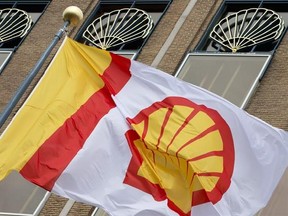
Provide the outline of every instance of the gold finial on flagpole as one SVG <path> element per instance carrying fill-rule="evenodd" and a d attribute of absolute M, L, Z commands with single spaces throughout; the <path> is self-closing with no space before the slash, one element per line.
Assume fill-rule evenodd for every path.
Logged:
<path fill-rule="evenodd" d="M 83 18 L 83 14 L 80 8 L 76 6 L 70 6 L 66 8 L 63 12 L 63 20 L 66 21 L 64 22 L 69 21 L 70 25 L 74 27 L 74 26 L 78 25 L 78 24 Z"/>

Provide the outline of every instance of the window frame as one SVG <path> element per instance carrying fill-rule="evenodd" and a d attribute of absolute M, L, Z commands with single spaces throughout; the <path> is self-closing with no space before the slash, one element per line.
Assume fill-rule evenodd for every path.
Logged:
<path fill-rule="evenodd" d="M 128 59 L 133 60 L 136 58 L 136 53 L 131 51 L 110 51 L 113 53 L 118 55 L 122 55 L 124 57 L 128 58 L 128 56 L 132 56 Z"/>
<path fill-rule="evenodd" d="M 7 8 L 14 8 L 22 10 L 21 4 L 22 5 L 28 4 L 34 5 L 36 4 L 41 5 L 39 4 L 43 5 L 43 9 L 41 13 L 37 18 L 36 20 L 33 20 L 33 18 L 31 15 L 32 12 L 24 11 L 26 12 L 31 16 L 32 20 L 32 24 L 25 36 L 20 39 L 18 44 L 13 47 L 9 47 L 1 48 L 0 46 L 0 52 L 10 52 L 10 53 L 3 63 L 0 66 L 0 76 L 3 71 L 5 67 L 8 63 L 12 57 L 12 56 L 17 50 L 21 45 L 27 36 L 38 21 L 51 2 L 51 0 L 38 0 L 34 1 L 20 0 L 15 1 L 11 0 L 6 0 L 8 1 L 0 1 L 0 10 Z M 20 7 L 17 6 L 21 5 L 20 6 Z"/>
<path fill-rule="evenodd" d="M 29 184 L 32 188 L 33 186 L 33 192 L 36 188 L 36 190 L 41 190 L 44 192 L 42 198 L 38 200 L 37 205 L 35 205 L 35 209 L 33 209 L 33 213 L 31 210 L 31 213 L 23 213 L 17 212 L 19 213 L 12 211 L 6 211 L 0 210 L 0 215 L 17 216 L 37 216 L 40 212 L 44 206 L 46 202 L 50 196 L 51 193 L 37 186 L 30 182 L 27 182 L 24 178 L 20 176 L 20 174 L 15 171 L 13 172 L 15 176 L 14 175 L 14 179 L 16 175 L 18 179 L 19 177 L 18 181 L 25 181 L 25 184 Z M 23 207 L 25 206 L 25 202 L 22 204 L 24 204 Z M 6 180 L 7 182 L 7 179 L 4 179 L 4 181 Z M 7 178 L 10 176 L 6 177 Z"/>
<path fill-rule="evenodd" d="M 4 10 L 4 8 L 14 8 L 22 10 L 21 7 L 21 5 L 29 4 L 33 5 L 38 4 L 38 5 L 43 4 L 43 9 L 41 15 L 39 15 L 39 16 L 35 22 L 33 21 L 31 26 L 26 35 L 21 39 L 17 45 L 13 47 L 5 48 L 3 49 L 8 49 L 13 50 L 14 53 L 18 48 L 22 44 L 26 37 L 30 32 L 43 14 L 43 13 L 47 8 L 51 2 L 53 0 L 42 0 L 44 1 L 36 0 L 37 1 L 18 0 L 16 1 L 8 0 L 4 2 L 1 2 L 0 0 L 0 8 L 1 8 L 2 8 L 2 5 L 7 5 L 7 7 L 3 7 Z M 34 12 L 30 12 L 25 10 L 29 15 Z M 20 4 L 20 7 L 18 7 L 19 5 L 17 4 Z M 1 51 L 1 47 L 0 49 Z"/>
<path fill-rule="evenodd" d="M 131 59 L 136 59 L 138 55 L 141 51 L 150 37 L 153 32 L 168 9 L 173 0 L 155 0 L 157 1 L 149 0 L 117 0 L 100 0 L 87 18 L 79 29 L 77 33 L 74 38 L 77 41 L 82 43 L 83 37 L 82 39 L 82 35 L 85 30 L 90 23 L 98 17 L 97 14 L 101 7 L 101 5 L 107 5 L 111 4 L 120 5 L 125 5 L 130 4 L 130 8 L 131 8 L 138 4 L 145 4 L 149 5 L 158 4 L 166 4 L 165 8 L 157 21 L 153 26 L 150 33 L 149 34 L 144 40 L 142 44 L 139 48 L 139 49 L 132 50 L 125 49 L 115 50 L 111 50 L 111 52 L 121 54 L 121 52 L 125 53 L 134 53 L 133 58 Z M 145 11 L 148 13 L 149 15 L 149 11 Z"/>
<path fill-rule="evenodd" d="M 191 52 L 206 52 L 213 53 L 217 52 L 220 53 L 218 50 L 212 51 L 203 50 L 208 40 L 210 39 L 209 36 L 210 33 L 216 24 L 221 20 L 222 16 L 227 9 L 228 6 L 231 5 L 235 4 L 239 5 L 240 4 L 244 5 L 248 3 L 251 4 L 255 4 L 259 5 L 256 7 L 260 7 L 264 4 L 276 4 L 287 3 L 287 7 L 288 5 L 288 0 L 279 1 L 267 0 L 224 0 L 219 7 L 210 23 L 209 24 L 197 45 L 195 47 Z M 285 23 L 285 28 L 282 33 L 280 37 L 276 43 L 273 50 L 269 51 L 273 54 L 278 47 L 283 38 L 287 32 L 288 30 L 288 23 Z M 266 51 L 254 51 L 254 50 L 257 45 L 256 45 L 251 49 L 250 53 L 254 53 L 255 52 L 259 53 L 264 52 L 268 52 Z M 221 53 L 225 53 L 226 52 L 221 52 Z M 287 12 L 288 14 L 288 10 L 287 8 Z M 246 52 L 244 53 L 248 53 L 250 52 Z M 238 52 L 241 53 L 241 51 Z"/>
<path fill-rule="evenodd" d="M 13 50 L 9 49 L 5 49 L 1 50 L 0 48 L 0 56 L 2 53 L 6 53 L 8 54 L 4 61 L 3 62 L 2 64 L 0 61 L 0 76 L 3 70 L 6 66 L 10 60 L 13 54 Z"/>
<path fill-rule="evenodd" d="M 248 104 L 249 101 L 253 95 L 266 71 L 272 59 L 272 54 L 268 52 L 264 53 L 257 54 L 255 53 L 237 53 L 233 54 L 227 53 L 217 53 L 199 52 L 193 52 L 186 54 L 186 55 L 184 59 L 174 75 L 176 77 L 178 77 L 186 63 L 187 63 L 189 57 L 192 56 L 215 56 L 219 57 L 221 56 L 225 57 L 226 56 L 230 57 L 234 56 L 241 57 L 241 56 L 246 57 L 266 57 L 266 60 L 254 81 L 249 90 L 242 103 L 240 107 L 241 109 L 245 109 Z"/>
<path fill-rule="evenodd" d="M 188 59 L 192 55 L 208 55 L 223 56 L 242 55 L 254 57 L 259 56 L 268 56 L 266 61 L 261 70 L 260 70 L 258 75 L 245 98 L 241 106 L 242 109 L 245 109 L 249 101 L 256 90 L 259 83 L 267 70 L 268 67 L 271 62 L 272 58 L 283 38 L 286 34 L 288 30 L 288 22 L 285 23 L 285 28 L 282 33 L 272 50 L 268 51 L 263 51 L 255 50 L 256 45 L 249 51 L 243 52 L 240 50 L 235 53 L 229 52 L 225 52 L 218 50 L 206 50 L 209 44 L 210 36 L 209 38 L 210 33 L 216 24 L 226 15 L 223 14 L 229 13 L 228 6 L 234 6 L 242 4 L 244 9 L 246 4 L 257 4 L 257 7 L 261 7 L 267 5 L 273 6 L 273 4 L 281 6 L 281 4 L 288 4 L 288 0 L 281 1 L 265 0 L 224 0 L 219 7 L 216 12 L 202 36 L 197 45 L 187 53 L 184 59 L 178 68 L 174 76 L 178 76 Z M 278 14 L 279 13 L 284 13 L 284 11 L 279 10 Z M 288 8 L 287 10 L 287 16 L 288 14 Z M 240 7 L 239 11 L 242 9 Z"/>

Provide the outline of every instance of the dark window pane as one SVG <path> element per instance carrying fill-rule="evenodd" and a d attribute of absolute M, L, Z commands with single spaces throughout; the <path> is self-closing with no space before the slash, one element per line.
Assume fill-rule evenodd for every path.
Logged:
<path fill-rule="evenodd" d="M 237 13 L 242 10 L 248 10 L 252 8 L 263 8 L 268 9 L 273 11 L 281 17 L 284 21 L 285 27 L 288 25 L 288 1 L 265 1 L 263 4 L 263 1 L 225 1 L 217 14 L 218 15 L 214 18 L 202 39 L 196 48 L 196 50 L 206 51 L 211 52 L 231 52 L 231 50 L 218 42 L 210 38 L 209 34 L 218 23 L 224 18 L 234 13 Z M 256 42 L 256 44 L 239 50 L 236 52 L 253 52 L 257 51 L 260 52 L 267 52 L 275 50 L 279 41 L 282 38 L 280 37 L 275 40 L 266 40 L 263 42 Z M 228 24 L 222 26 L 224 32 L 229 30 L 230 27 L 233 31 L 233 27 L 237 24 L 239 28 L 240 28 L 241 23 L 245 16 L 243 12 L 242 14 L 238 14 L 238 21 L 237 23 L 233 19 L 229 19 Z M 270 34 L 265 34 L 264 27 L 262 27 L 255 31 L 258 35 L 268 35 Z M 251 40 L 255 38 L 250 38 L 246 35 L 242 38 L 242 42 L 253 41 Z M 251 13 L 245 19 L 250 18 L 254 15 Z M 286 32 L 285 28 L 283 32 L 282 30 L 282 36 Z M 257 19 L 261 16 L 259 15 L 258 17 L 254 18 Z M 234 40 L 235 39 L 230 39 L 230 42 Z M 227 44 L 229 43 L 227 39 Z M 252 24 L 250 27 L 252 28 Z M 271 24 L 271 22 L 268 23 Z"/>
<path fill-rule="evenodd" d="M 144 11 L 148 13 L 151 17 L 154 23 L 153 26 L 155 26 L 159 20 L 163 13 L 169 5 L 170 1 L 100 1 L 100 2 L 95 9 L 81 28 L 76 37 L 76 40 L 85 44 L 94 45 L 84 37 L 83 38 L 83 34 L 86 29 L 94 20 L 103 15 L 112 11 L 127 8 L 136 8 Z M 108 50 L 113 51 L 132 51 L 136 52 L 141 49 L 148 37 L 144 38 L 140 38 L 125 42 L 126 43 L 120 45 L 108 48 Z M 138 22 L 134 22 L 131 26 L 132 29 L 133 26 L 137 26 Z M 101 25 L 106 27 L 105 23 Z"/>
<path fill-rule="evenodd" d="M 38 19 L 49 3 L 49 1 L 39 1 L 35 2 L 31 1 L 11 1 L 3 2 L 4 1 L 0 2 L 0 10 L 7 10 L 13 8 L 13 9 L 17 9 L 23 11 L 28 14 L 31 18 L 32 19 L 32 23 L 31 27 L 27 29 L 27 34 L 29 31 L 33 26 Z M 13 49 L 18 47 L 25 37 L 25 35 L 21 35 L 21 37 L 17 37 L 13 38 L 10 40 L 6 40 L 2 43 L 0 44 L 0 48 L 11 48 Z M 15 24 L 20 22 L 18 19 L 16 23 L 15 21 Z M 2 20 L 4 16 L 2 15 Z M 24 22 L 22 18 L 21 20 L 23 22 Z M 1 30 L 1 25 L 0 27 L 0 32 Z"/>

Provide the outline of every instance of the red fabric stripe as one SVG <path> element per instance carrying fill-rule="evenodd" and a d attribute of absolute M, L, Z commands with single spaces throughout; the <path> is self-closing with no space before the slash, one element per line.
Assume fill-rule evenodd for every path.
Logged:
<path fill-rule="evenodd" d="M 53 187 L 55 182 L 70 162 L 81 148 L 86 140 L 102 117 L 110 111 L 115 105 L 110 96 L 110 94 L 106 88 L 103 88 L 90 97 L 90 99 L 83 105 L 79 109 L 76 113 L 66 120 L 64 124 L 48 139 L 44 143 L 22 169 L 20 172 L 26 179 L 44 188 L 50 192 Z"/>
<path fill-rule="evenodd" d="M 102 78 L 109 90 L 112 95 L 116 95 L 123 87 L 131 77 L 130 69 L 131 61 L 128 59 L 121 56 L 116 55 L 112 53 L 110 53 L 112 59 L 111 63 L 102 76 L 101 75 Z"/>

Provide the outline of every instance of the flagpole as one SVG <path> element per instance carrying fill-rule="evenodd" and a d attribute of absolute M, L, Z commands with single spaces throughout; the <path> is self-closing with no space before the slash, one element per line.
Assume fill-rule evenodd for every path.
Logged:
<path fill-rule="evenodd" d="M 47 58 L 57 43 L 61 38 L 69 25 L 74 26 L 76 26 L 83 17 L 83 13 L 82 12 L 78 7 L 74 6 L 69 6 L 64 10 L 63 15 L 64 24 L 62 28 L 56 33 L 53 40 L 52 41 L 33 68 L 25 79 L 20 86 L 14 96 L 9 102 L 2 113 L 0 117 L 0 128 L 2 127 L 5 122 L 8 118 L 12 111 L 23 95 L 24 93 L 40 70 L 44 63 Z"/>

